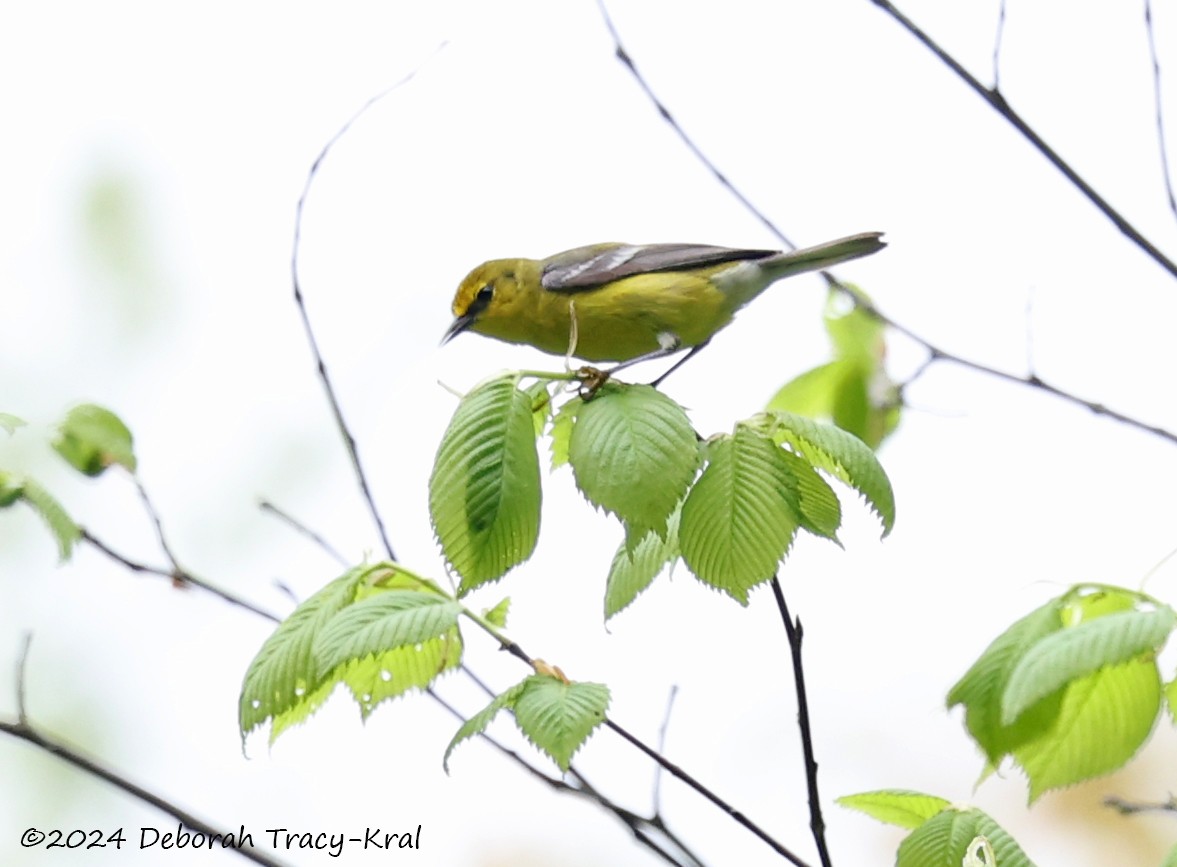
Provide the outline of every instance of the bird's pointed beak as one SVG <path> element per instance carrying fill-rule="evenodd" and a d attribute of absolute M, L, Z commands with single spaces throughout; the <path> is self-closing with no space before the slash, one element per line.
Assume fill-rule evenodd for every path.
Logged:
<path fill-rule="evenodd" d="M 456 336 L 471 327 L 476 319 L 473 315 L 468 314 L 456 317 L 444 334 L 441 341 L 441 345 L 446 344 Z"/>

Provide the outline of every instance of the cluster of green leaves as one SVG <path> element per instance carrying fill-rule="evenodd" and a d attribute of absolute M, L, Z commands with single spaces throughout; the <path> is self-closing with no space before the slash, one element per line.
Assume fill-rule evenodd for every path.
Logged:
<path fill-rule="evenodd" d="M 975 808 L 956 806 L 939 797 L 905 790 L 881 790 L 842 797 L 836 800 L 843 806 L 861 811 L 883 822 L 911 830 L 897 851 L 896 867 L 945 867 L 950 864 L 965 867 L 1033 867 L 1033 864 L 1010 835 L 985 813 Z"/>
<path fill-rule="evenodd" d="M 350 690 L 365 719 L 380 702 L 429 685 L 436 677 L 460 664 L 463 644 L 457 622 L 463 607 L 436 584 L 389 562 L 352 568 L 298 606 L 264 643 L 245 675 L 239 706 L 239 722 L 243 737 L 269 719 L 271 743 L 285 730 L 311 716 L 341 682 Z"/>
<path fill-rule="evenodd" d="M 1164 684 L 1155 658 L 1177 623 L 1175 611 L 1144 594 L 1114 587 L 1084 584 L 1053 599 L 1021 619 L 994 640 L 948 694 L 948 706 L 964 705 L 966 728 L 987 758 L 986 774 L 995 769 L 1007 755 L 1027 773 L 1031 802 L 1044 792 L 1108 773 L 1124 765 L 1148 738 L 1158 718 L 1163 694 L 1177 719 L 1177 679 Z"/>
<path fill-rule="evenodd" d="M 630 604 L 666 566 L 680 558 L 698 579 L 745 604 L 750 590 L 773 577 L 799 530 L 836 541 L 842 515 L 838 499 L 822 472 L 860 492 L 889 533 L 894 520 L 894 493 L 872 450 L 856 437 L 840 429 L 782 410 L 770 410 L 736 424 L 733 432 L 701 440 L 680 405 L 652 387 L 608 382 L 590 398 L 571 397 L 553 413 L 549 385 L 520 388 L 521 375 L 513 372 L 482 383 L 462 399 L 440 445 L 430 485 L 430 509 L 435 531 L 446 559 L 460 578 L 459 595 L 499 578 L 531 555 L 538 539 L 541 499 L 537 438 L 546 432 L 550 436 L 553 467 L 570 464 L 577 487 L 592 504 L 618 517 L 625 531 L 607 580 L 605 608 L 607 618 Z"/>
<path fill-rule="evenodd" d="M 830 289 L 823 321 L 832 344 L 832 360 L 799 375 L 781 387 L 768 404 L 769 410 L 779 410 L 830 421 L 876 449 L 894 430 L 900 421 L 901 397 L 898 388 L 884 367 L 886 353 L 885 330 L 883 323 L 860 306 L 852 305 L 838 289 Z M 846 287 L 866 299 L 865 293 L 853 286 Z"/>
<path fill-rule="evenodd" d="M 434 583 L 390 562 L 351 568 L 297 607 L 264 643 L 246 673 L 239 701 L 239 723 L 242 739 L 269 720 L 271 743 L 286 730 L 310 717 L 341 683 L 348 689 L 365 720 L 381 702 L 430 687 L 439 677 L 461 665 L 464 645 L 459 618 L 464 615 L 495 635 L 505 625 L 506 601 L 480 616 L 468 610 L 452 595 Z M 608 688 L 600 684 L 570 682 L 559 670 L 536 663 L 537 672 L 504 692 L 459 729 L 446 752 L 446 762 L 457 743 L 483 731 L 499 710 L 510 709 L 524 736 L 565 770 L 575 752 L 603 720 L 609 700 Z"/>
<path fill-rule="evenodd" d="M 100 406 L 85 404 L 72 408 L 58 426 L 51 443 L 55 451 L 80 473 L 90 477 L 99 476 L 111 467 L 119 466 L 134 474 L 137 466 L 131 432 L 116 414 Z M 22 503 L 30 507 L 44 520 L 57 543 L 61 560 L 71 557 L 74 544 L 81 538 L 81 530 L 58 500 L 34 479 L 0 469 L 0 510 Z M 0 425 L 10 436 L 26 424 L 18 417 L 0 412 Z"/>

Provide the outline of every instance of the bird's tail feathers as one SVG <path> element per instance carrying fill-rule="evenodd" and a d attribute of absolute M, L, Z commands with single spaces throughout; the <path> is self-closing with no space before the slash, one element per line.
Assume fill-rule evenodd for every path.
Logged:
<path fill-rule="evenodd" d="M 886 246 L 881 232 L 865 232 L 806 248 L 781 253 L 757 262 L 770 276 L 773 282 L 792 275 L 829 268 L 840 263 L 874 254 Z"/>

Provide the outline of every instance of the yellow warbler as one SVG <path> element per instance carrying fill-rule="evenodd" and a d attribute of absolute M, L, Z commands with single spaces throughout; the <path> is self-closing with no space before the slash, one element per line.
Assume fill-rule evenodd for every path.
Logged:
<path fill-rule="evenodd" d="M 466 329 L 507 342 L 531 345 L 547 353 L 574 356 L 591 361 L 630 362 L 669 354 L 686 347 L 695 353 L 732 320 L 733 314 L 775 282 L 794 274 L 823 269 L 845 261 L 873 254 L 885 246 L 880 233 L 862 233 L 790 253 L 689 244 L 638 245 L 607 243 L 571 249 L 542 260 L 520 258 L 493 260 L 476 267 L 462 282 L 451 305 L 455 318 L 443 339 L 443 344 Z"/>

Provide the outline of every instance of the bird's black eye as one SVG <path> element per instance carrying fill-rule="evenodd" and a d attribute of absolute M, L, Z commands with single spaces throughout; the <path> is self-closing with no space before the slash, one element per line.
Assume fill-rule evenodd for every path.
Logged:
<path fill-rule="evenodd" d="M 488 307 L 492 300 L 494 293 L 494 283 L 488 283 L 480 288 L 470 302 L 465 315 L 472 317 L 479 316 Z"/>

